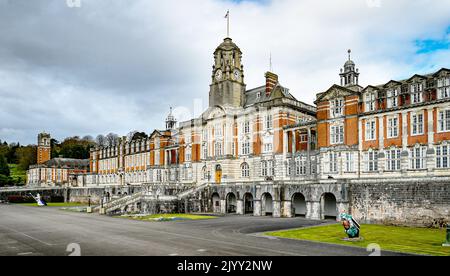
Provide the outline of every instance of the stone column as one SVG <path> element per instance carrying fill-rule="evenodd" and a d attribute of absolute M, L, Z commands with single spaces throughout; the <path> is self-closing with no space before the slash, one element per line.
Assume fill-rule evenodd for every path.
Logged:
<path fill-rule="evenodd" d="M 294 217 L 292 210 L 292 201 L 288 201 L 284 200 L 286 201 L 282 201 L 282 217 L 289 218 L 290 218 Z"/>
<path fill-rule="evenodd" d="M 242 200 L 237 200 L 237 212 L 236 210 L 237 215 L 244 215 L 244 201 Z"/>
<path fill-rule="evenodd" d="M 262 200 L 254 200 L 254 216 L 256 217 L 258 217 L 262 216 L 261 201 Z"/>
<path fill-rule="evenodd" d="M 428 110 L 427 108 L 428 122 L 428 144 L 429 148 L 433 148 L 434 140 L 434 134 L 435 136 L 434 127 L 434 110 L 433 108 L 429 108 Z"/>
<path fill-rule="evenodd" d="M 277 200 L 273 200 L 273 217 L 276 218 L 280 218 L 281 216 L 281 201 Z"/>
<path fill-rule="evenodd" d="M 381 115 L 376 118 L 378 118 L 379 126 L 378 134 L 379 143 L 379 147 L 380 151 L 384 151 L 384 146 L 385 148 L 384 141 L 384 116 Z"/>
<path fill-rule="evenodd" d="M 307 202 L 307 214 L 306 218 L 309 219 L 316 220 L 320 220 L 322 219 L 321 212 L 321 205 L 320 201 L 310 201 L 312 202 Z"/>
<path fill-rule="evenodd" d="M 226 206 L 227 204 L 226 205 L 226 200 L 220 200 L 220 213 L 223 214 L 227 214 Z"/>
<path fill-rule="evenodd" d="M 296 130 L 295 130 L 293 131 L 292 132 L 292 155 L 293 159 L 295 158 L 296 148 Z"/>
<path fill-rule="evenodd" d="M 307 155 L 306 170 L 306 174 L 307 176 L 311 176 L 312 172 L 311 174 L 311 136 L 312 134 L 311 129 L 309 126 L 307 129 Z"/>

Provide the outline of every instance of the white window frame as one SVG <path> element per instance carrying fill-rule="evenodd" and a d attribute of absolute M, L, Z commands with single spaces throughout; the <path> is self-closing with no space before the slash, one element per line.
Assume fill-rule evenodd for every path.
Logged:
<path fill-rule="evenodd" d="M 450 98 L 450 76 L 446 76 L 448 77 L 439 78 L 437 81 L 438 100 Z"/>
<path fill-rule="evenodd" d="M 365 94 L 365 112 L 372 112 L 376 110 L 376 92 L 369 92 Z"/>
<path fill-rule="evenodd" d="M 436 168 L 439 169 L 446 169 L 450 168 L 450 145 L 446 144 L 441 144 L 443 145 L 438 145 L 436 148 Z"/>
<path fill-rule="evenodd" d="M 386 171 L 392 171 L 390 172 L 396 171 L 400 171 L 401 169 L 401 149 L 396 148 L 392 148 L 385 151 L 386 157 Z"/>
<path fill-rule="evenodd" d="M 387 93 L 387 108 L 394 108 L 399 106 L 399 89 L 397 88 L 390 88 L 392 89 L 388 89 L 386 93 Z"/>
<path fill-rule="evenodd" d="M 216 141 L 214 144 L 214 149 L 215 157 L 219 157 L 223 156 L 223 145 L 222 141 Z"/>
<path fill-rule="evenodd" d="M 334 145 L 343 144 L 345 139 L 345 130 L 343 122 L 338 124 L 335 124 L 330 126 L 330 141 L 332 145 Z"/>
<path fill-rule="evenodd" d="M 335 99 L 330 101 L 330 117 L 333 118 L 338 118 L 344 116 L 345 100 L 344 98 L 338 98 L 340 99 Z"/>
<path fill-rule="evenodd" d="M 297 176 L 304 175 L 308 174 L 307 173 L 306 171 L 307 169 L 307 162 L 306 157 L 302 156 L 303 157 L 297 157 L 295 161 L 296 173 Z"/>
<path fill-rule="evenodd" d="M 269 130 L 273 128 L 273 118 L 272 114 L 267 114 L 269 115 L 264 116 L 264 127 L 263 129 L 265 130 Z"/>
<path fill-rule="evenodd" d="M 191 162 L 192 160 L 192 148 L 191 146 L 187 146 L 186 148 L 185 157 L 185 161 L 187 162 Z"/>
<path fill-rule="evenodd" d="M 244 125 L 244 128 L 243 133 L 246 134 L 250 134 L 250 121 L 245 121 L 243 125 Z"/>
<path fill-rule="evenodd" d="M 409 153 L 409 157 L 410 161 L 409 168 L 412 170 L 423 170 L 427 168 L 426 160 L 427 156 L 427 147 L 421 146 L 418 146 L 410 148 Z"/>
<path fill-rule="evenodd" d="M 438 110 L 438 131 L 439 133 L 450 132 L 450 109 L 448 108 L 449 109 Z"/>
<path fill-rule="evenodd" d="M 346 160 L 345 161 L 345 172 L 349 173 L 354 172 L 355 172 L 354 165 L 354 153 L 353 152 L 349 152 L 345 153 L 345 155 Z"/>
<path fill-rule="evenodd" d="M 425 121 L 425 117 L 423 112 L 419 112 L 415 113 L 411 113 L 411 136 L 417 136 L 424 135 L 425 124 L 424 119 Z"/>
<path fill-rule="evenodd" d="M 337 173 L 339 172 L 338 167 L 338 158 L 339 156 L 337 152 L 329 152 L 328 155 L 328 171 L 331 173 Z"/>
<path fill-rule="evenodd" d="M 241 144 L 241 155 L 249 155 L 250 153 L 250 143 L 249 139 L 244 139 L 244 140 Z"/>
<path fill-rule="evenodd" d="M 365 129 L 365 141 L 375 141 L 377 136 L 377 128 L 376 119 L 368 119 L 370 120 L 366 120 Z"/>
<path fill-rule="evenodd" d="M 241 174 L 242 178 L 249 178 L 250 176 L 250 165 L 249 167 L 248 163 L 244 162 L 241 166 Z"/>
<path fill-rule="evenodd" d="M 379 168 L 378 167 L 378 151 L 368 150 L 370 151 L 365 152 L 364 154 L 365 168 L 365 172 L 371 173 L 372 172 L 378 172 Z"/>
<path fill-rule="evenodd" d="M 424 87 L 423 82 L 417 82 L 419 83 L 414 83 L 410 85 L 411 97 L 411 103 L 414 104 L 422 103 L 424 101 L 423 97 Z"/>
<path fill-rule="evenodd" d="M 387 137 L 388 139 L 397 138 L 399 137 L 399 116 L 395 115 L 397 116 L 392 116 L 387 118 L 388 126 L 387 133 Z"/>

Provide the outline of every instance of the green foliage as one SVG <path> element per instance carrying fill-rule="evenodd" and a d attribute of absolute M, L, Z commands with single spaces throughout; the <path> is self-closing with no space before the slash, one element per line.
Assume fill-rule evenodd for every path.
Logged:
<path fill-rule="evenodd" d="M 341 224 L 332 225 L 301 229 L 269 233 L 266 235 L 284 238 L 304 240 L 360 247 L 366 248 L 370 244 L 376 244 L 380 245 L 382 250 L 385 250 L 426 255 L 450 256 L 450 248 L 441 247 L 445 239 L 445 230 L 421 228 L 397 227 L 393 226 L 373 225 L 362 225 L 361 231 L 362 241 L 354 242 L 347 242 L 342 239 L 347 237 Z"/>
<path fill-rule="evenodd" d="M 52 158 L 56 158 L 62 156 L 65 158 L 84 159 L 88 159 L 90 155 L 90 150 L 95 144 L 90 137 L 85 137 L 82 139 L 76 136 L 74 137 L 66 138 L 62 143 L 58 143 L 56 140 L 52 140 Z"/>
<path fill-rule="evenodd" d="M 24 185 L 26 182 L 26 170 L 28 169 L 23 169 L 21 165 L 11 164 L 9 164 L 10 172 L 10 176 L 14 181 L 15 185 Z"/>
<path fill-rule="evenodd" d="M 2 155 L 0 155 L 0 175 L 2 175 L 8 177 L 10 176 L 10 170 L 5 157 Z"/>
<path fill-rule="evenodd" d="M 33 165 L 37 163 L 37 147 L 33 146 L 25 146 L 27 147 L 22 147 L 17 149 L 16 152 L 17 158 L 18 170 L 25 171 L 29 169 L 30 165 Z"/>

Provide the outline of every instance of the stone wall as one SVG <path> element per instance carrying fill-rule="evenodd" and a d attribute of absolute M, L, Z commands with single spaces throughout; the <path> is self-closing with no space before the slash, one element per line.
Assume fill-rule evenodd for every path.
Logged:
<path fill-rule="evenodd" d="M 388 179 L 364 180 L 353 181 L 350 185 L 350 201 L 351 211 L 354 216 L 362 222 L 398 225 L 419 226 L 436 227 L 450 221 L 450 178 L 418 178 L 416 179 Z"/>

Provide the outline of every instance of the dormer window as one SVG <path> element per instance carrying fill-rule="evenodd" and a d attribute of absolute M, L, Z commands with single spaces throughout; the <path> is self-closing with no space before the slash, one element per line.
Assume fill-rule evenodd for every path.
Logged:
<path fill-rule="evenodd" d="M 261 98 L 261 92 L 258 92 L 256 96 L 258 100 L 259 99 Z"/>
<path fill-rule="evenodd" d="M 446 78 L 441 78 L 437 80 L 438 99 L 445 99 L 450 97 L 450 77 L 444 77 Z"/>
<path fill-rule="evenodd" d="M 335 99 L 330 102 L 331 108 L 331 116 L 332 118 L 336 118 L 340 117 L 344 115 L 344 99 Z"/>
<path fill-rule="evenodd" d="M 424 88 L 423 83 L 415 83 L 410 86 L 411 96 L 411 103 L 413 104 L 422 103 L 423 101 L 423 92 Z"/>
<path fill-rule="evenodd" d="M 365 110 L 366 112 L 370 112 L 375 111 L 376 107 L 376 93 L 374 92 L 370 92 L 365 94 Z"/>
<path fill-rule="evenodd" d="M 398 107 L 399 89 L 397 88 L 392 88 L 387 91 L 387 108 L 393 108 Z"/>

